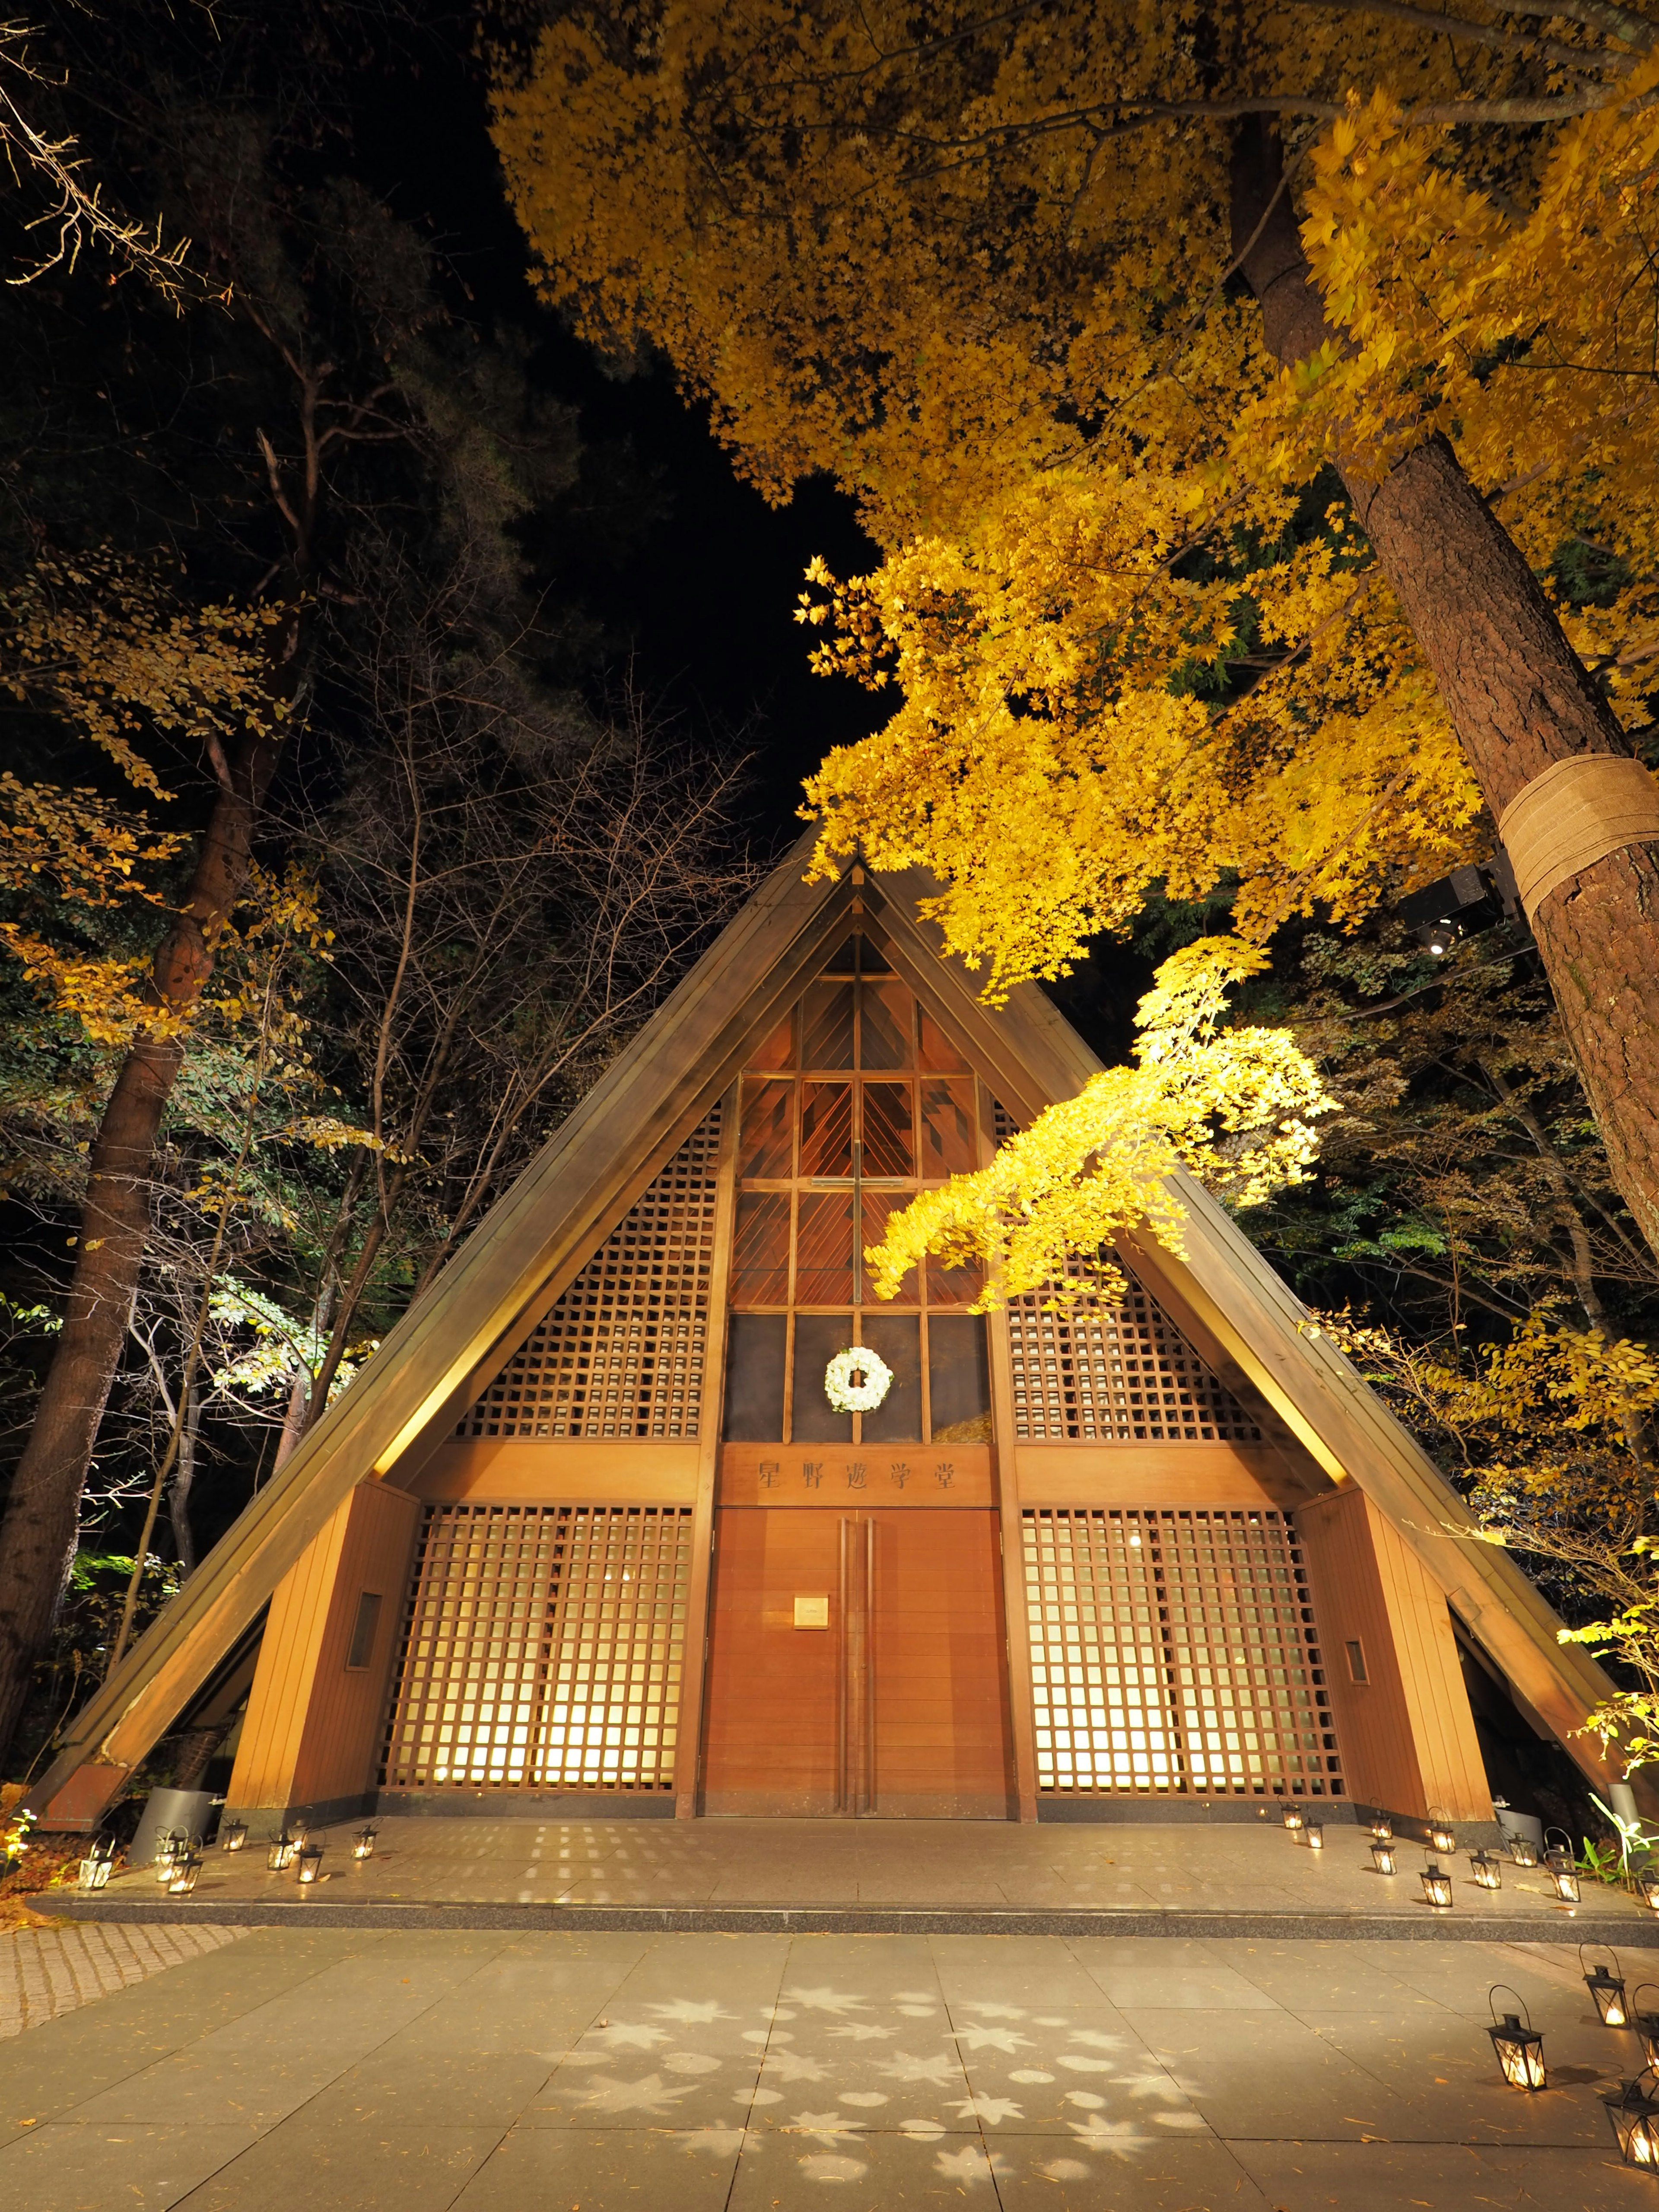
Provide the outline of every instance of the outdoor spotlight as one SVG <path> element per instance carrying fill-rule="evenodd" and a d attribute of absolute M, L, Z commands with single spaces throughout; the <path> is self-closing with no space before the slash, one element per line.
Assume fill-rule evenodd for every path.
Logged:
<path fill-rule="evenodd" d="M 1370 1852 L 1376 1870 L 1383 1875 L 1392 1876 L 1397 1870 L 1395 1848 L 1392 1840 L 1377 1839 L 1370 1846 Z"/>
<path fill-rule="evenodd" d="M 1444 957 L 1460 939 L 1482 932 L 1518 911 L 1514 876 L 1506 855 L 1500 850 L 1486 863 L 1466 866 L 1399 901 L 1394 909 L 1425 950 L 1437 957 Z"/>
<path fill-rule="evenodd" d="M 1651 2077 L 1650 2068 L 1634 2080 L 1621 2081 L 1619 2091 L 1601 2099 L 1624 2164 L 1654 2171 L 1659 2168 L 1659 2101 L 1642 2087 L 1644 2080 Z"/>
<path fill-rule="evenodd" d="M 1374 1814 L 1369 1825 L 1369 1832 L 1376 1841 L 1386 1844 L 1392 1841 L 1394 1833 L 1391 1822 L 1386 1814 L 1378 1813 Z"/>
<path fill-rule="evenodd" d="M 1528 1837 L 1518 1831 L 1510 1831 L 1507 1838 L 1508 1846 L 1512 1863 L 1518 1868 L 1534 1868 L 1539 1864 L 1539 1850 Z"/>
<path fill-rule="evenodd" d="M 1286 1800 L 1282 1808 L 1283 1826 L 1287 1832 L 1294 1833 L 1301 1832 L 1305 1825 L 1302 1810 L 1293 1801 Z"/>
<path fill-rule="evenodd" d="M 1654 1984 L 1638 1984 L 1631 2009 L 1630 2020 L 1641 2042 L 1644 2058 L 1650 2069 L 1659 2064 L 1659 2012 L 1643 2011 L 1638 2003 L 1644 1989 L 1653 1988 Z"/>
<path fill-rule="evenodd" d="M 298 1883 L 304 1887 L 314 1885 L 319 1878 L 320 1864 L 324 1853 L 324 1845 L 307 1843 L 300 1846 L 294 1856 Z"/>
<path fill-rule="evenodd" d="M 1322 1825 L 1316 1821 L 1309 1821 L 1304 1824 L 1304 1830 L 1309 1848 L 1316 1851 L 1323 1850 Z"/>
<path fill-rule="evenodd" d="M 270 1870 L 280 1872 L 288 1870 L 292 1863 L 297 1845 L 295 1838 L 289 1835 L 285 1828 L 280 1834 L 270 1838 L 268 1850 L 267 1864 Z"/>
<path fill-rule="evenodd" d="M 201 1855 L 194 1850 L 187 1850 L 184 1855 L 173 1861 L 167 1887 L 168 1895 L 188 1895 L 194 1891 L 203 1863 Z"/>
<path fill-rule="evenodd" d="M 248 1832 L 247 1824 L 239 1820 L 233 1820 L 222 1823 L 219 1833 L 220 1848 L 226 1852 L 239 1852 L 246 1847 Z"/>
<path fill-rule="evenodd" d="M 1456 1842 L 1454 1830 L 1449 1820 L 1431 1808 L 1429 1817 L 1429 1842 L 1433 1850 L 1444 1854 L 1451 1854 L 1455 1850 Z"/>
<path fill-rule="evenodd" d="M 1431 1906 L 1438 1909 L 1449 1909 L 1453 1904 L 1452 1875 L 1431 1861 L 1424 1869 L 1420 1877 L 1425 1896 Z"/>
<path fill-rule="evenodd" d="M 373 1856 L 377 1831 L 373 1824 L 368 1824 L 355 1833 L 352 1848 L 354 1860 L 359 1862 L 366 1861 Z"/>
<path fill-rule="evenodd" d="M 1501 1888 L 1501 1863 L 1497 1857 L 1481 1850 L 1469 1855 L 1469 1863 L 1476 1884 L 1485 1889 L 1495 1891 Z"/>
<path fill-rule="evenodd" d="M 1547 2085 L 1541 2033 L 1533 2029 L 1526 2006 L 1516 1992 L 1500 1984 L 1489 1991 L 1489 2008 L 1492 2013 L 1494 2024 L 1487 2029 L 1505 2081 L 1528 2091 L 1543 2090 Z M 1516 2014 L 1508 2013 L 1498 2021 L 1493 2000 L 1499 1986 L 1516 1996 L 1527 2016 L 1525 2026 Z"/>
<path fill-rule="evenodd" d="M 1584 1984 L 1595 2002 L 1602 2024 L 1613 2027 L 1623 2027 L 1628 2025 L 1629 2009 L 1626 2001 L 1625 1982 L 1617 1972 L 1619 1963 L 1616 1953 L 1609 1948 L 1615 1972 L 1610 1974 L 1599 1962 L 1592 1972 L 1583 1974 Z M 1583 1973 L 1583 1944 L 1579 1948 L 1579 1964 Z"/>

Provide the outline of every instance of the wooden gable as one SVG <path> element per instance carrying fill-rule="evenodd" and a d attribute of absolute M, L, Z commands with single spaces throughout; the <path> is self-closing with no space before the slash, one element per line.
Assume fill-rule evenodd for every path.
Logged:
<path fill-rule="evenodd" d="M 740 1068 L 860 915 L 877 931 L 893 968 L 1019 1122 L 1077 1090 L 1098 1063 L 1040 990 L 1024 986 L 999 1011 L 982 1006 L 961 967 L 942 960 L 916 907 L 928 885 L 915 876 L 805 884 L 803 840 L 550 1142 L 274 1480 L 250 1506 L 84 1711 L 32 1800 L 49 1824 L 87 1826 L 257 1617 L 283 1579 L 362 1483 L 405 1492 L 436 1482 L 459 1431 L 501 1427 L 514 1387 L 523 1395 L 540 1330 L 544 1371 L 550 1316 L 627 1243 L 629 1219 L 677 1160 L 720 1144 L 720 1110 Z M 1589 1658 L 1555 1642 L 1556 1618 L 1505 1553 L 1454 1538 L 1461 1506 L 1437 1473 L 1218 1206 L 1184 1176 L 1176 1182 L 1189 1218 L 1180 1258 L 1148 1239 L 1127 1239 L 1123 1253 L 1141 1286 L 1250 1415 L 1302 1498 L 1362 1492 L 1425 1588 L 1444 1595 L 1523 1704 L 1601 1781 L 1606 1771 L 1572 1733 L 1611 1686 Z M 713 1439 L 675 1431 L 674 1380 L 654 1369 L 647 1393 L 664 1445 L 707 1458 Z M 723 1262 L 677 1291 L 688 1376 L 696 1343 L 698 1300 L 724 1306 Z M 641 1379 L 622 1358 L 614 1380 L 640 1403 Z M 688 1186 L 675 1203 L 713 1207 L 712 1193 Z"/>

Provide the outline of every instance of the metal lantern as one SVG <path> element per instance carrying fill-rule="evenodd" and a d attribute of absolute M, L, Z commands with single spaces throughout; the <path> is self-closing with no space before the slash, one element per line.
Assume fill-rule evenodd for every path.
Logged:
<path fill-rule="evenodd" d="M 1644 2080 L 1652 2078 L 1650 2068 L 1633 2081 L 1622 2081 L 1618 2092 L 1601 2098 L 1624 2164 L 1659 2171 L 1659 2100 L 1643 2088 Z"/>
<path fill-rule="evenodd" d="M 289 1835 L 285 1828 L 280 1834 L 270 1839 L 267 1860 L 268 1869 L 281 1872 L 288 1870 L 292 1863 L 296 1848 L 295 1839 Z"/>
<path fill-rule="evenodd" d="M 158 1840 L 154 1864 L 155 1879 L 159 1885 L 170 1881 L 173 1866 L 177 1859 L 185 1855 L 190 1849 L 190 1838 L 180 1832 L 170 1831 Z"/>
<path fill-rule="evenodd" d="M 1629 2008 L 1626 2000 L 1625 1982 L 1618 1972 L 1619 1963 L 1615 1951 L 1608 1950 L 1615 1971 L 1610 1974 L 1599 1962 L 1592 1972 L 1583 1972 L 1583 1944 L 1578 1948 L 1579 1963 L 1586 1987 L 1594 2000 L 1602 2024 L 1613 2027 L 1624 2027 L 1629 2023 Z"/>
<path fill-rule="evenodd" d="M 1302 1831 L 1304 1825 L 1304 1814 L 1300 1808 L 1292 1801 L 1286 1800 L 1282 1806 L 1283 1826 L 1286 1832 L 1293 1834 Z"/>
<path fill-rule="evenodd" d="M 112 1844 L 95 1843 L 90 1855 L 79 1862 L 77 1887 L 83 1891 L 100 1890 L 107 1886 L 114 1864 L 115 1848 Z"/>
<path fill-rule="evenodd" d="M 303 1887 L 313 1886 L 319 1880 L 320 1866 L 325 1847 L 320 1844 L 306 1843 L 299 1847 L 295 1856 L 295 1862 L 299 1884 Z"/>
<path fill-rule="evenodd" d="M 1476 1885 L 1493 1892 L 1501 1888 L 1501 1863 L 1497 1857 L 1481 1850 L 1469 1855 L 1469 1862 Z"/>
<path fill-rule="evenodd" d="M 1638 2034 L 1642 2045 L 1644 2059 L 1650 2068 L 1659 2065 L 1659 2012 L 1646 2012 L 1640 2008 L 1639 1999 L 1644 1989 L 1654 1988 L 1655 1984 L 1641 1984 L 1637 1988 L 1630 2013 L 1630 2022 Z"/>
<path fill-rule="evenodd" d="M 1581 1900 L 1581 1887 L 1578 1875 L 1571 1867 L 1551 1869 L 1558 1899 L 1569 1904 L 1576 1904 Z"/>
<path fill-rule="evenodd" d="M 174 1860 L 167 1887 L 168 1895 L 188 1895 L 194 1890 L 203 1862 L 201 1855 L 193 1849 Z"/>
<path fill-rule="evenodd" d="M 1316 1851 L 1323 1850 L 1324 1841 L 1322 1824 L 1314 1820 L 1304 1823 L 1306 1838 L 1309 1848 Z"/>
<path fill-rule="evenodd" d="M 1517 1830 L 1508 1831 L 1507 1840 L 1512 1863 L 1518 1868 L 1534 1868 L 1539 1864 L 1539 1850 L 1529 1838 Z"/>
<path fill-rule="evenodd" d="M 238 1852 L 245 1849 L 248 1833 L 247 1824 L 239 1820 L 231 1820 L 222 1824 L 219 1832 L 219 1843 L 222 1851 Z"/>
<path fill-rule="evenodd" d="M 1369 1825 L 1369 1832 L 1376 1841 L 1385 1844 L 1392 1841 L 1394 1833 L 1391 1822 L 1387 1814 L 1377 1813 L 1373 1814 Z"/>
<path fill-rule="evenodd" d="M 1656 1912 L 1659 1912 L 1659 1873 L 1650 1873 L 1637 1876 L 1638 1884 L 1644 1903 Z"/>
<path fill-rule="evenodd" d="M 1421 1881 L 1425 1896 L 1430 1905 L 1437 1909 L 1449 1909 L 1453 1903 L 1453 1886 L 1451 1875 L 1431 1860 L 1422 1871 Z"/>
<path fill-rule="evenodd" d="M 1516 1992 L 1500 1984 L 1489 1991 L 1489 2007 L 1495 2022 L 1488 2030 L 1504 2080 L 1513 2086 L 1532 2092 L 1547 2087 L 1541 2033 L 1531 2027 L 1529 2012 Z M 1516 2013 L 1506 2013 L 1499 2021 L 1493 2000 L 1499 1987 L 1516 1997 L 1527 2018 L 1524 2027 Z"/>
<path fill-rule="evenodd" d="M 1385 1875 L 1394 1875 L 1397 1869 L 1395 1847 L 1391 1840 L 1377 1839 L 1370 1846 L 1370 1852 L 1376 1870 Z"/>
<path fill-rule="evenodd" d="M 373 1855 L 377 1831 L 374 1824 L 368 1824 L 356 1832 L 353 1841 L 353 1856 L 355 1861 L 361 1862 L 368 1860 Z"/>
<path fill-rule="evenodd" d="M 1449 1818 L 1432 1807 L 1429 1814 L 1429 1842 L 1433 1850 L 1442 1854 L 1451 1854 L 1457 1846 L 1455 1832 Z"/>

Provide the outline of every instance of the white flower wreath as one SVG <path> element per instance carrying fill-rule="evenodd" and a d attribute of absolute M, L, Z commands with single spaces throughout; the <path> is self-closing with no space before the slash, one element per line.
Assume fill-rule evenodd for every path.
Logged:
<path fill-rule="evenodd" d="M 830 1360 L 825 1370 L 824 1385 L 826 1398 L 836 1412 L 872 1412 L 883 1404 L 893 1381 L 892 1372 L 879 1356 L 865 1346 L 842 1350 Z M 854 1375 L 861 1375 L 863 1380 L 854 1382 Z"/>

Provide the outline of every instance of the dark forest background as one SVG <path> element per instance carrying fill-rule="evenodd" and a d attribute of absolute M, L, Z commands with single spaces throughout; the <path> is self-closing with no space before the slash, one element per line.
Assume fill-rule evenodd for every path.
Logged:
<path fill-rule="evenodd" d="M 88 738 L 85 695 L 41 664 L 35 641 L 116 628 L 125 651 L 182 615 L 280 607 L 297 641 L 251 884 L 168 1106 L 149 1199 L 155 1226 L 82 1505 L 78 1562 L 8 1771 L 21 1773 L 108 1655 L 159 1463 L 172 1455 L 140 1581 L 140 1621 L 190 1571 L 337 1388 L 799 831 L 799 782 L 829 749 L 877 726 L 884 703 L 849 683 L 812 678 L 793 607 L 811 556 L 846 575 L 875 562 L 848 499 L 821 481 L 773 509 L 741 481 L 661 364 L 601 365 L 536 302 L 491 146 L 473 11 L 410 0 L 227 0 L 216 6 L 65 11 L 11 64 L 43 129 L 73 135 L 110 201 L 187 241 L 178 299 L 97 244 L 0 292 L 0 675 L 6 770 L 174 841 L 136 872 L 143 890 L 77 904 L 50 871 L 3 894 L 13 943 L 41 942 L 58 962 L 143 962 L 177 897 L 216 790 L 211 737 L 141 693 L 131 728 L 162 793 L 142 789 Z M 1295 1024 L 1344 1099 L 1316 1180 L 1243 1221 L 1277 1267 L 1350 1341 L 1450 1474 L 1473 1494 L 1537 1455 L 1548 1394 L 1480 1403 L 1453 1390 L 1531 1327 L 1651 1340 L 1659 1311 L 1654 1260 L 1619 1205 L 1525 934 L 1498 923 L 1437 961 L 1387 913 L 1351 937 L 1306 923 L 1285 931 L 1245 1012 Z M 19 957 L 0 963 L 0 1462 L 21 1451 L 74 1262 L 88 1152 L 122 1050 Z M 1104 1058 L 1122 1057 L 1156 961 L 1227 922 L 1226 885 L 1200 905 L 1152 901 L 1130 942 L 1101 944 L 1053 995 Z M 1645 1466 L 1644 1437 L 1549 1436 L 1584 1496 Z M 5 268 L 21 274 L 45 258 L 51 198 L 24 173 L 0 202 Z M 1606 1595 L 1579 1564 L 1543 1542 L 1533 1562 L 1553 1599 L 1581 1619 Z"/>

